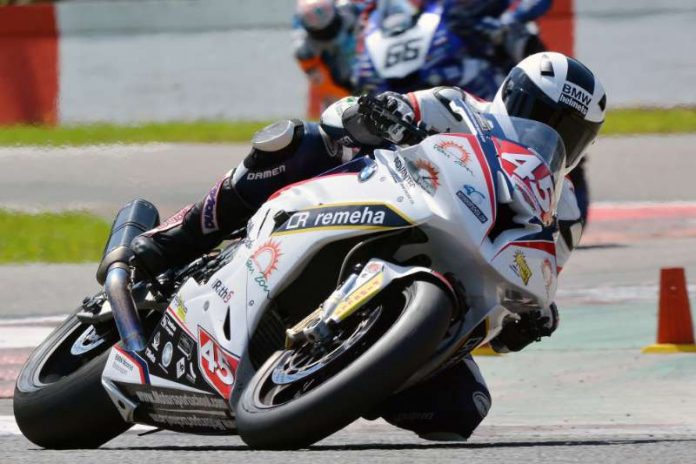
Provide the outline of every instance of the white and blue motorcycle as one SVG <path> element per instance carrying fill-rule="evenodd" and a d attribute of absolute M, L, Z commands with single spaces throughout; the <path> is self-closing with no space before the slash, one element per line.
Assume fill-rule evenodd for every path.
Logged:
<path fill-rule="evenodd" d="M 375 151 L 372 157 L 361 157 L 327 174 L 285 188 L 275 193 L 222 250 L 201 257 L 182 268 L 172 269 L 154 279 L 142 278 L 129 265 L 131 238 L 157 224 L 159 215 L 150 203 L 136 199 L 117 215 L 97 276 L 105 290 L 86 301 L 34 351 L 18 377 L 14 399 L 15 418 L 24 435 L 39 446 L 51 448 L 97 447 L 138 423 L 181 432 L 205 434 L 238 434 L 253 448 L 290 449 L 309 446 L 356 420 L 390 395 L 446 368 L 497 334 L 505 316 L 553 302 L 557 276 L 554 238 L 557 183 L 565 155 L 560 137 L 549 127 L 531 120 L 506 119 L 504 132 L 496 118 L 472 114 L 463 101 L 450 105 L 469 128 L 464 133 L 428 135 L 405 123 L 403 128 L 423 137 L 421 143 L 407 148 Z M 376 100 L 362 99 L 361 110 L 390 118 Z"/>

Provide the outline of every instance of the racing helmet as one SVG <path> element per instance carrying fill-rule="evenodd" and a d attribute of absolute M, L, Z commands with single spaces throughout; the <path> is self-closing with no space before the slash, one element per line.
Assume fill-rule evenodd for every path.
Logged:
<path fill-rule="evenodd" d="M 566 169 L 571 170 L 581 159 L 584 151 L 595 138 L 604 121 L 606 104 L 606 96 L 603 86 L 593 73 L 579 61 L 556 52 L 541 52 L 525 58 L 512 69 L 499 88 L 492 103 L 490 111 L 494 113 L 505 113 L 511 116 L 539 121 L 546 124 L 556 130 L 563 140 L 566 151 Z"/>
<path fill-rule="evenodd" d="M 311 33 L 320 33 L 330 28 L 334 30 L 334 24 L 340 20 L 336 5 L 333 0 L 298 0 L 296 7 L 296 15 L 303 27 Z"/>

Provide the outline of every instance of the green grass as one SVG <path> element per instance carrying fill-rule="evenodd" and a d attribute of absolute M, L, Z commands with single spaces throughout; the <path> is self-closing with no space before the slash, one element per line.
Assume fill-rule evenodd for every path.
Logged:
<path fill-rule="evenodd" d="M 13 126 L 0 128 L 0 146 L 30 145 L 49 146 L 130 143 L 163 142 L 222 143 L 239 142 L 248 142 L 256 131 L 270 122 L 232 121 L 198 121 L 188 122 L 156 123 L 137 125 L 94 124 L 56 127 L 30 126 Z M 696 132 L 696 106 L 683 108 L 663 109 L 651 108 L 621 109 L 610 111 L 602 131 L 602 135 L 689 133 Z"/>
<path fill-rule="evenodd" d="M 602 135 L 660 134 L 689 133 L 696 132 L 696 107 L 680 107 L 682 108 L 660 109 L 656 108 L 622 109 L 610 111 L 601 132 Z"/>
<path fill-rule="evenodd" d="M 0 264 L 31 262 L 63 263 L 70 262 L 93 262 L 99 260 L 111 226 L 100 218 L 91 214 L 79 212 L 30 214 L 0 210 Z"/>
<path fill-rule="evenodd" d="M 256 131 L 269 123 L 259 122 L 200 121 L 191 122 L 155 123 L 136 125 L 93 124 L 55 127 L 33 126 L 12 126 L 0 128 L 0 146 L 28 145 L 49 146 L 129 143 L 164 142 L 190 142 L 203 143 L 248 142 Z"/>

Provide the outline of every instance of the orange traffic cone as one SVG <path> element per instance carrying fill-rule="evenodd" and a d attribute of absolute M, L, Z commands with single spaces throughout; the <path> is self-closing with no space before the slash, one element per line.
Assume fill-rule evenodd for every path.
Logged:
<path fill-rule="evenodd" d="M 696 352 L 696 345 L 694 341 L 694 335 L 686 282 L 685 272 L 683 268 L 661 268 L 660 282 L 657 343 L 643 348 L 642 353 L 663 353 Z"/>

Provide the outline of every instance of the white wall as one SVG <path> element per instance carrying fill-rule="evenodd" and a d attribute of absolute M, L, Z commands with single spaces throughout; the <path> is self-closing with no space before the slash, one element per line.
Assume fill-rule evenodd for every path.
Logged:
<path fill-rule="evenodd" d="M 577 12 L 576 35 L 576 54 L 601 77 L 607 91 L 609 105 L 627 106 L 644 105 L 667 106 L 696 104 L 696 0 L 576 0 Z"/>
<path fill-rule="evenodd" d="M 59 115 L 62 122 L 114 121 L 127 122 L 208 119 L 271 119 L 305 114 L 306 81 L 293 59 L 289 25 L 295 0 L 81 0 L 57 4 L 60 31 L 60 88 Z M 610 106 L 696 104 L 696 52 L 696 2 L 692 0 L 576 0 L 577 11 L 576 44 L 577 55 L 598 73 L 607 88 Z"/>
<path fill-rule="evenodd" d="M 125 122 L 208 119 L 268 119 L 301 115 L 305 110 L 307 81 L 293 60 L 289 25 L 294 5 L 294 0 L 147 0 L 123 1 L 58 3 L 58 19 L 61 32 L 59 117 L 62 122 L 110 121 Z"/>

